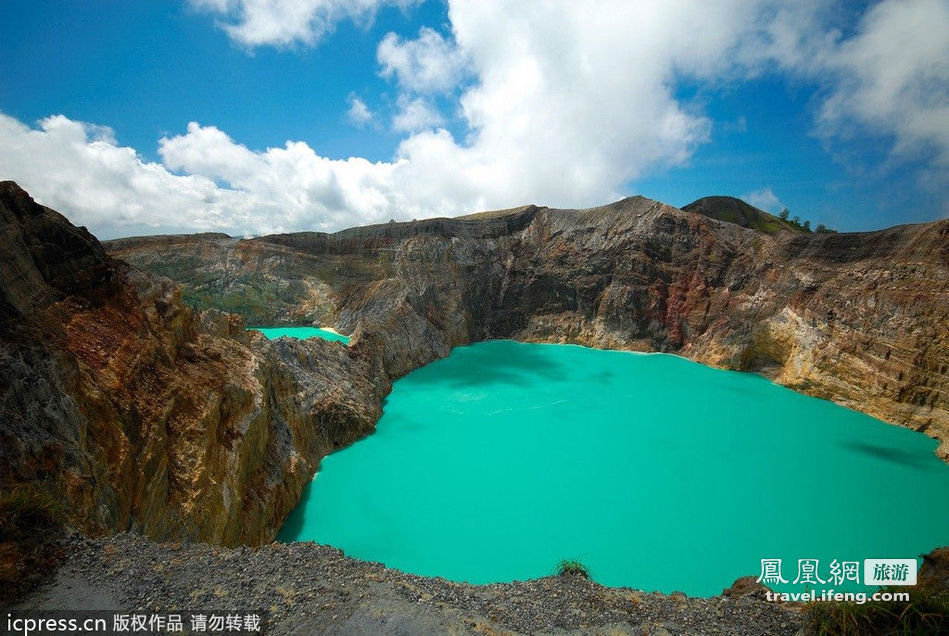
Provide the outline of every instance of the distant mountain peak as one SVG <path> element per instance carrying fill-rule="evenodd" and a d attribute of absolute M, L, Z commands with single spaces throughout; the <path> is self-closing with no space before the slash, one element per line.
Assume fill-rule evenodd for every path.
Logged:
<path fill-rule="evenodd" d="M 697 213 L 707 217 L 731 223 L 770 234 L 780 231 L 802 232 L 805 231 L 789 222 L 785 221 L 738 198 L 729 196 L 706 196 L 680 208 L 684 211 Z"/>

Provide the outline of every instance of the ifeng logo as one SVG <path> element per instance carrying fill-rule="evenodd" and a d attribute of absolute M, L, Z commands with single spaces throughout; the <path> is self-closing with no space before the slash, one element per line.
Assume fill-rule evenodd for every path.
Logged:
<path fill-rule="evenodd" d="M 864 573 L 863 580 L 865 585 L 915 585 L 917 578 L 917 563 L 915 559 L 864 559 L 863 564 Z M 822 579 L 819 559 L 797 559 L 797 575 L 791 584 L 809 584 L 813 585 L 829 583 L 839 585 L 846 581 L 860 582 L 859 574 L 860 562 L 832 560 Z M 790 583 L 782 574 L 782 559 L 761 559 L 761 572 L 756 582 L 773 585 Z"/>

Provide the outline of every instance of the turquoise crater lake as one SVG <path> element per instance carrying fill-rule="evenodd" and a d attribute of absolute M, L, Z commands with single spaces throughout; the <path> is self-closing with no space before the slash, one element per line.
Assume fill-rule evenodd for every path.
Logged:
<path fill-rule="evenodd" d="M 305 339 L 316 337 L 330 341 L 337 341 L 347 345 L 349 344 L 349 337 L 326 329 L 311 327 L 249 327 L 249 329 L 261 332 L 269 339 L 272 340 L 282 337 L 287 337 Z"/>
<path fill-rule="evenodd" d="M 339 547 L 348 555 L 418 574 L 480 584 L 551 575 L 560 559 L 580 559 L 600 584 L 705 596 L 719 593 L 739 576 L 760 574 L 763 558 L 783 558 L 783 577 L 793 582 L 799 559 L 820 559 L 818 574 L 826 580 L 830 561 L 915 557 L 949 541 L 949 468 L 934 455 L 934 439 L 783 388 L 759 376 L 712 369 L 676 356 L 593 350 L 576 346 L 491 341 L 457 348 L 447 357 L 397 380 L 373 435 L 323 459 L 320 471 L 281 530 L 281 541 L 310 540 Z M 867 591 L 863 586 L 831 585 L 826 587 Z M 788 585 L 779 589 L 803 592 L 804 585 Z"/>

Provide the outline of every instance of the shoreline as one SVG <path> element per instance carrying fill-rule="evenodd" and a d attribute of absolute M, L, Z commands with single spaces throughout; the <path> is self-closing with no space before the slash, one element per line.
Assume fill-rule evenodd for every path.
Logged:
<path fill-rule="evenodd" d="M 578 575 L 551 576 L 509 583 L 473 585 L 411 574 L 376 563 L 349 558 L 336 548 L 311 542 L 275 543 L 254 548 L 227 548 L 200 543 L 160 543 L 129 532 L 97 539 L 86 539 L 74 533 L 62 543 L 69 553 L 50 582 L 35 589 L 8 611 L 57 610 L 76 608 L 151 613 L 187 608 L 267 612 L 267 633 L 543 633 L 563 631 L 626 634 L 700 633 L 717 634 L 751 633 L 796 634 L 804 626 L 805 616 L 800 606 L 764 600 L 764 588 L 742 578 L 719 595 L 702 599 L 677 593 L 667 595 L 628 588 L 610 588 Z"/>

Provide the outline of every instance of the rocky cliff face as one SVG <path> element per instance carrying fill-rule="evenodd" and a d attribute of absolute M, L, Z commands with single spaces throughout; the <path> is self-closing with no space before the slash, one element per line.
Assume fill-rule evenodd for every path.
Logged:
<path fill-rule="evenodd" d="M 149 272 L 185 282 L 181 285 L 184 301 L 200 310 L 212 308 L 241 314 L 249 325 L 282 324 L 328 324 L 336 322 L 340 291 L 350 282 L 363 282 L 384 276 L 384 264 L 362 263 L 355 270 L 335 262 L 332 255 L 310 254 L 271 243 L 239 240 L 220 234 L 149 237 L 144 243 L 139 239 L 120 239 L 109 243 L 111 254 Z"/>
<path fill-rule="evenodd" d="M 530 206 L 500 213 L 359 228 L 332 235 L 305 233 L 231 242 L 224 262 L 249 251 L 258 252 L 276 286 L 295 280 L 304 271 L 334 291 L 337 305 L 321 319 L 337 316 L 336 326 L 354 334 L 353 349 L 366 352 L 393 378 L 448 353 L 453 345 L 499 336 L 534 341 L 577 343 L 597 347 L 674 352 L 714 366 L 762 372 L 788 387 L 860 410 L 890 422 L 923 431 L 942 441 L 939 455 L 949 459 L 949 345 L 949 220 L 858 234 L 815 234 L 779 231 L 763 232 L 636 197 L 591 210 L 557 210 Z M 141 267 L 154 267 L 157 242 L 169 240 L 168 251 L 188 251 L 190 242 L 207 240 L 193 237 L 172 239 L 128 239 L 107 245 L 111 252 Z M 261 322 L 285 325 L 293 307 L 306 307 L 305 294 L 260 308 Z M 167 272 L 188 290 L 204 284 L 195 271 L 208 271 L 202 261 Z M 306 264 L 315 262 L 334 269 L 331 277 Z M 240 270 L 231 267 L 222 279 L 231 280 Z"/>
<path fill-rule="evenodd" d="M 373 368 L 340 345 L 319 340 L 270 343 L 258 334 L 244 332 L 242 319 L 212 310 L 198 313 L 183 302 L 173 282 L 140 271 L 110 257 L 85 229 L 73 227 L 62 215 L 38 205 L 11 181 L 0 184 L 0 222 L 4 256 L 0 268 L 0 487 L 23 485 L 48 491 L 66 504 L 73 523 L 90 533 L 135 530 L 157 539 L 190 539 L 223 544 L 258 543 L 272 539 L 323 455 L 370 432 L 380 412 L 380 399 L 388 385 L 372 376 Z"/>

